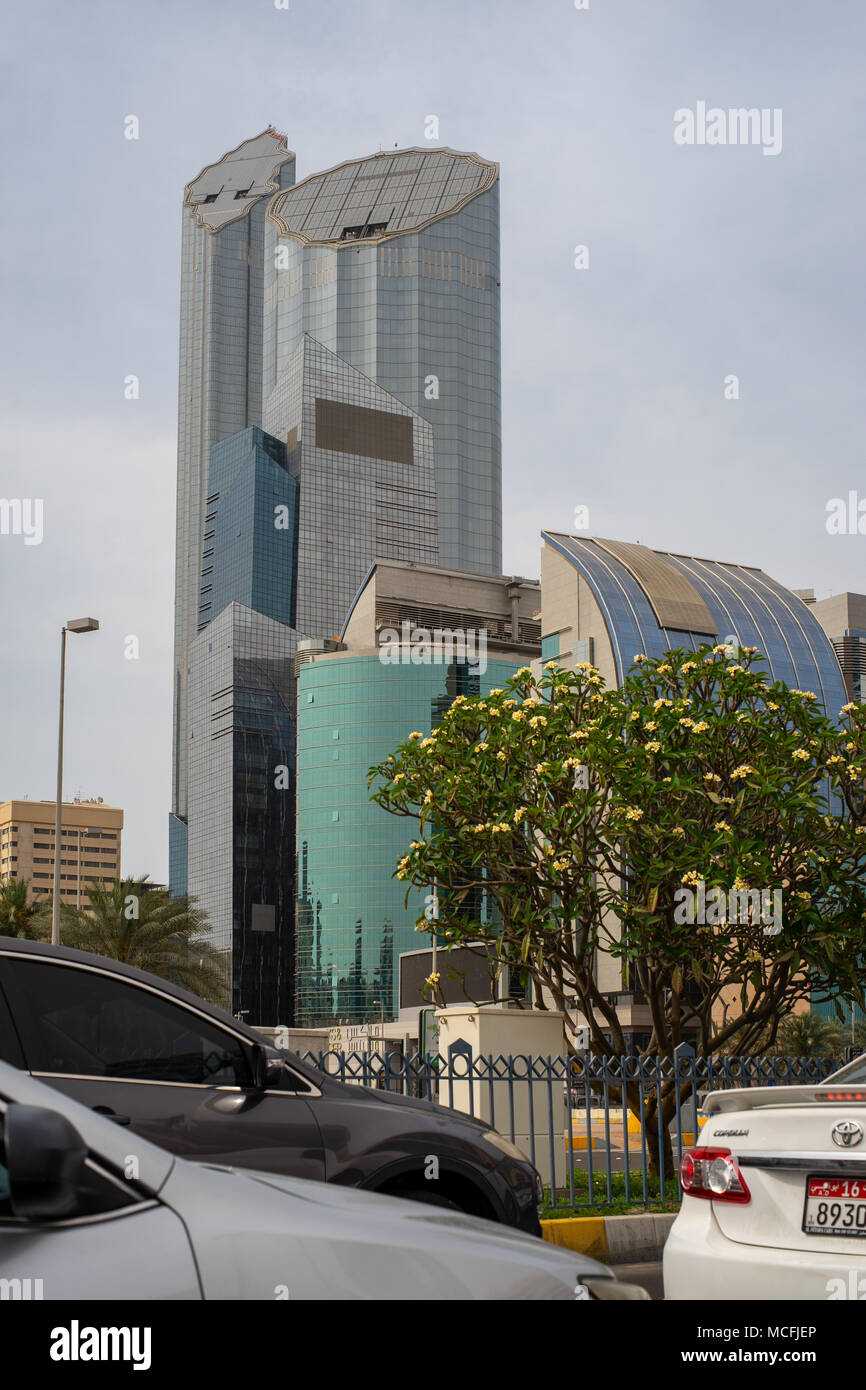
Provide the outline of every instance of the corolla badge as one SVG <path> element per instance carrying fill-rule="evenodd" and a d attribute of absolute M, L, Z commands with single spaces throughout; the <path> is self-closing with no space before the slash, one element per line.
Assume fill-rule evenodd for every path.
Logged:
<path fill-rule="evenodd" d="M 841 1120 L 834 1125 L 831 1132 L 833 1142 L 838 1146 L 849 1148 L 857 1145 L 863 1140 L 863 1129 L 858 1122 L 851 1120 Z"/>

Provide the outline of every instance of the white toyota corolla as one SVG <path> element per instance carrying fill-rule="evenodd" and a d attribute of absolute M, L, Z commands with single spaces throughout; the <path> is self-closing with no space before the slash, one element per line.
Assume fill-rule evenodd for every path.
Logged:
<path fill-rule="evenodd" d="M 680 1167 L 682 1203 L 663 1252 L 665 1298 L 670 1299 L 829 1300 L 866 1299 L 866 1059 L 864 1055 L 819 1085 L 766 1087 L 710 1093 L 703 1106 L 708 1117 L 697 1146 L 684 1152 Z"/>

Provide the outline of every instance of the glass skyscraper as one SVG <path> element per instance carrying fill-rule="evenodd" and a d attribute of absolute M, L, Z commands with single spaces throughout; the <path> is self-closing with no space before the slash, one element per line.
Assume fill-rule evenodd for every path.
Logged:
<path fill-rule="evenodd" d="M 182 235 L 175 582 L 175 667 L 172 813 L 186 822 L 188 738 L 186 680 L 190 644 L 198 631 L 204 522 L 212 445 L 249 426 L 261 424 L 263 275 L 265 210 L 269 195 L 295 181 L 295 157 L 281 134 L 269 128 L 200 172 L 184 189 Z M 176 854 L 182 849 L 183 833 L 174 835 Z M 175 883 L 180 865 L 175 861 Z"/>
<path fill-rule="evenodd" d="M 297 565 L 298 482 L 287 470 L 285 446 L 254 426 L 215 445 L 212 451 L 207 506 L 204 521 L 198 631 L 205 627 L 234 600 L 287 626 L 294 627 Z"/>
<path fill-rule="evenodd" d="M 225 952 L 233 1009 L 260 1023 L 286 1020 L 290 1004 L 291 932 L 296 892 L 294 879 L 296 770 L 296 636 L 293 630 L 239 603 L 231 602 L 193 641 L 189 660 L 189 807 L 187 841 L 188 888 L 208 914 L 213 944 Z"/>
<path fill-rule="evenodd" d="M 265 427 L 283 439 L 277 414 L 266 405 L 306 333 L 432 425 L 440 564 L 459 570 L 495 574 L 501 570 L 501 478 L 500 297 L 498 164 L 447 149 L 409 149 L 349 161 L 274 195 L 268 209 L 265 243 L 264 360 Z"/>
<path fill-rule="evenodd" d="M 169 840 L 171 889 L 192 894 L 209 915 L 214 941 L 226 951 L 234 1007 L 262 1025 L 291 1022 L 294 909 L 305 897 L 295 881 L 296 654 L 300 638 L 331 638 L 341 631 L 349 606 L 377 558 L 427 566 L 448 563 L 478 574 L 498 573 L 501 541 L 498 166 L 479 157 L 436 148 L 375 155 L 305 179 L 294 202 L 295 159 L 282 135 L 270 128 L 201 171 L 184 196 L 177 526 L 173 788 Z"/>
<path fill-rule="evenodd" d="M 296 628 L 306 635 L 331 637 L 340 631 L 351 603 L 373 560 L 380 556 L 430 564 L 439 560 L 433 431 L 428 422 L 309 335 L 304 335 L 265 406 L 265 429 L 287 442 L 287 466 L 298 482 L 300 501 L 298 547 Z"/>

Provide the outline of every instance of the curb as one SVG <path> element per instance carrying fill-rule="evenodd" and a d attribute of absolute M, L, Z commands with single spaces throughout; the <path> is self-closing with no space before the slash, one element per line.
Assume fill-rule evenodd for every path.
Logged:
<path fill-rule="evenodd" d="M 640 1213 L 635 1215 L 554 1219 L 541 1221 L 543 1237 L 548 1242 L 581 1253 L 605 1263 L 653 1261 L 660 1259 L 666 1239 L 677 1213 Z"/>

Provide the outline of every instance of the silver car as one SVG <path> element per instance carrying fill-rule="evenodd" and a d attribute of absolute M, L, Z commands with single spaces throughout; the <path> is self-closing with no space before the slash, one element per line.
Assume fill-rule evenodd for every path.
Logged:
<path fill-rule="evenodd" d="M 391 1197 L 297 1179 L 192 1163 L 118 1129 L 116 1125 L 13 1067 L 0 1062 L 0 1298 L 181 1300 L 492 1299 L 552 1300 L 646 1298 L 643 1290 L 616 1281 L 604 1265 L 492 1222 Z"/>

